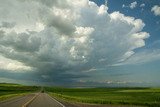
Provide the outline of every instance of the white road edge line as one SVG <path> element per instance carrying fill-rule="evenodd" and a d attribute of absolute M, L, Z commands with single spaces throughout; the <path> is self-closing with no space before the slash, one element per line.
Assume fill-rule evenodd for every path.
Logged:
<path fill-rule="evenodd" d="M 36 95 L 31 98 L 33 99 L 31 99 L 24 104 L 23 103 L 22 107 L 27 107 L 29 103 L 30 104 L 39 94 L 38 92 L 37 94 L 34 94 Z"/>
<path fill-rule="evenodd" d="M 46 93 L 49 97 L 58 103 L 63 107 L 66 107 L 64 105 L 52 97 Z"/>

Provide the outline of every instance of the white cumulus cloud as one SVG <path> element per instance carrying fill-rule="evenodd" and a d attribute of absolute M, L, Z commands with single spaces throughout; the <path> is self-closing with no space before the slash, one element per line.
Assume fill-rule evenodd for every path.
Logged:
<path fill-rule="evenodd" d="M 152 7 L 151 12 L 153 12 L 155 16 L 160 16 L 160 6 L 156 5 Z"/>
<path fill-rule="evenodd" d="M 139 6 L 141 7 L 145 7 L 145 4 L 143 3 Z"/>
<path fill-rule="evenodd" d="M 136 0 L 135 2 L 133 2 L 128 6 L 132 9 L 136 8 L 137 4 Z"/>
<path fill-rule="evenodd" d="M 142 32 L 142 30 L 145 25 L 141 19 L 136 19 L 133 17 L 126 16 L 119 12 L 108 13 L 108 7 L 104 5 L 99 6 L 95 3 L 91 1 L 87 0 L 46 0 L 48 1 L 40 0 L 27 0 L 23 1 L 17 0 L 0 0 L 1 4 L 0 9 L 0 51 L 0 55 L 8 59 L 14 60 L 19 62 L 24 65 L 17 68 L 27 67 L 34 68 L 39 76 L 39 79 L 42 75 L 46 75 L 48 80 L 55 80 L 59 79 L 59 81 L 73 80 L 73 78 L 78 78 L 82 75 L 77 76 L 73 75 L 72 76 L 73 72 L 78 74 L 82 71 L 94 68 L 96 69 L 117 63 L 117 62 L 124 61 L 134 54 L 134 49 L 136 49 L 145 46 L 145 42 L 144 39 L 148 38 L 149 34 L 145 32 Z M 135 8 L 138 3 L 134 2 L 131 7 Z M 17 64 L 18 67 L 18 63 L 14 63 L 14 65 L 12 64 L 11 68 Z"/>

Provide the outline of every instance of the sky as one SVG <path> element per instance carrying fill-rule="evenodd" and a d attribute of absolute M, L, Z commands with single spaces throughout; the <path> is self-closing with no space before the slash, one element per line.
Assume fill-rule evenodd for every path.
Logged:
<path fill-rule="evenodd" d="M 77 87 L 160 87 L 160 67 L 159 69 L 160 62 L 160 0 L 91 0 L 93 1 L 85 0 L 10 0 L 0 0 L 0 82 L 15 83 L 30 85 L 45 85 L 54 86 Z"/>

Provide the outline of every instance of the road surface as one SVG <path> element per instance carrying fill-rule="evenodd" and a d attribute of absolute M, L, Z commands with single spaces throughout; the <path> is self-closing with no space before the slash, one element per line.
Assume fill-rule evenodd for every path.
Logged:
<path fill-rule="evenodd" d="M 48 95 L 49 94 L 44 93 L 40 93 L 27 107 L 66 107 L 64 105 L 59 102 Z"/>
<path fill-rule="evenodd" d="M 87 104 L 74 103 L 70 104 L 72 103 L 63 102 L 63 104 L 59 102 L 47 94 L 45 93 L 35 93 L 37 94 L 32 94 L 18 98 L 6 101 L 2 103 L 0 103 L 0 107 L 141 107 L 139 106 L 126 106 L 128 105 L 124 106 L 123 105 L 121 106 L 122 105 L 117 106 L 119 105 L 103 105 Z M 63 105 L 64 103 L 65 105 L 65 106 Z"/>
<path fill-rule="evenodd" d="M 34 94 L 30 94 L 22 97 L 16 98 L 15 98 L 11 100 L 6 100 L 8 101 L 2 102 L 0 103 L 0 107 L 22 107 L 22 105 L 31 99 L 36 95 Z"/>
<path fill-rule="evenodd" d="M 35 94 L 32 94 L 25 96 L 15 99 L 6 101 L 2 103 L 0 103 L 0 107 L 65 107 L 64 105 L 59 102 L 48 95 L 49 94 L 43 93 L 39 93 Z"/>

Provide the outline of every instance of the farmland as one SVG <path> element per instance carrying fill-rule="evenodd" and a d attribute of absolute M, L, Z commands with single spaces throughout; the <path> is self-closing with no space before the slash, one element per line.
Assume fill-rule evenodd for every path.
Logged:
<path fill-rule="evenodd" d="M 61 101 L 64 101 L 70 103 L 88 104 L 92 104 L 109 105 L 133 105 L 144 106 L 155 107 L 159 107 L 160 105 L 160 88 L 70 88 L 50 87 L 45 87 L 42 89 L 46 90 L 44 92 L 48 93 L 53 97 Z M 27 86 L 15 84 L 2 84 L 1 82 L 0 87 L 0 101 L 1 101 L 14 97 L 18 96 L 22 96 L 30 93 L 39 92 L 41 88 L 37 86 Z"/>
<path fill-rule="evenodd" d="M 53 88 L 49 87 L 45 89 L 51 94 L 49 95 L 51 95 L 56 97 L 65 101 L 74 102 L 86 103 L 93 104 L 104 104 L 121 105 L 137 105 L 144 106 L 159 107 L 160 105 L 160 88 L 76 88 Z"/>
<path fill-rule="evenodd" d="M 26 95 L 26 94 L 34 92 L 39 90 L 39 87 L 33 86 L 25 86 L 17 84 L 12 84 L 0 83 L 0 101 L 2 101 L 13 97 Z"/>

